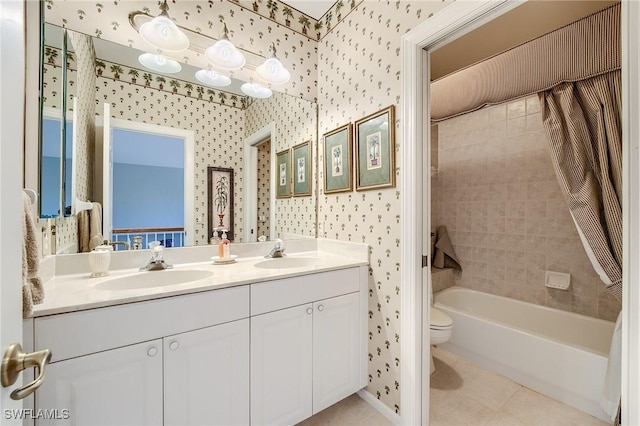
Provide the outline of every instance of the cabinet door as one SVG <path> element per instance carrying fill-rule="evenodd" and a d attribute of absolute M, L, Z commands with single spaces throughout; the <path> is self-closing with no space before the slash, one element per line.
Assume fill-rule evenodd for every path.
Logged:
<path fill-rule="evenodd" d="M 249 319 L 245 319 L 164 338 L 164 387 L 165 397 L 164 414 L 165 425 L 249 425 Z"/>
<path fill-rule="evenodd" d="M 359 390 L 360 369 L 363 361 L 360 357 L 360 341 L 359 292 L 324 300 L 314 303 L 313 326 L 313 410 L 314 414 L 341 400 Z"/>
<path fill-rule="evenodd" d="M 36 410 L 52 410 L 57 420 L 38 419 L 37 424 L 74 425 L 161 425 L 163 397 L 162 392 L 162 340 L 156 340 L 58 362 L 47 366 L 46 379 L 40 389 L 36 393 Z M 63 411 L 68 409 L 68 417 Z"/>
<path fill-rule="evenodd" d="M 257 316 L 251 318 L 251 424 L 256 425 L 291 425 L 299 422 L 312 415 L 312 340 L 313 308 L 311 304 L 307 304 Z"/>

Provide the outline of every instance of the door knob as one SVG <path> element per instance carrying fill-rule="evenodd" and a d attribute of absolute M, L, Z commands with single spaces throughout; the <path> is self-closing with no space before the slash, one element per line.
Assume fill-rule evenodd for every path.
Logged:
<path fill-rule="evenodd" d="M 307 314 L 310 315 L 313 313 L 313 309 L 311 308 L 307 308 L 306 311 Z"/>
<path fill-rule="evenodd" d="M 27 385 L 13 391 L 10 395 L 13 400 L 20 400 L 28 396 L 40 387 L 45 377 L 45 366 L 51 361 L 51 352 L 47 349 L 30 353 L 24 353 L 19 343 L 14 343 L 9 346 L 3 357 L 0 369 L 0 382 L 3 387 L 8 387 L 15 383 L 18 377 L 19 372 L 28 368 L 38 367 L 38 375 L 36 379 Z"/>
<path fill-rule="evenodd" d="M 324 310 L 324 306 L 323 305 L 319 305 L 318 307 L 318 311 L 322 311 Z"/>

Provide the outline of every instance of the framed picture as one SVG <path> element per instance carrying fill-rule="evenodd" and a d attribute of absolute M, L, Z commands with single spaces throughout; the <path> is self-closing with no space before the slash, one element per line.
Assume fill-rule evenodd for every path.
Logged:
<path fill-rule="evenodd" d="M 289 149 L 276 153 L 276 174 L 277 178 L 276 187 L 276 198 L 286 198 L 291 197 L 291 180 L 290 176 L 291 170 L 291 158 Z"/>
<path fill-rule="evenodd" d="M 386 108 L 361 119 L 355 122 L 355 151 L 356 173 L 356 191 L 382 188 L 395 186 L 395 123 L 394 104 Z"/>
<path fill-rule="evenodd" d="M 207 167 L 208 183 L 208 232 L 207 241 L 211 236 L 216 228 L 222 228 L 226 230 L 227 238 L 232 241 L 234 240 L 234 172 L 232 168 Z"/>
<path fill-rule="evenodd" d="M 293 197 L 306 196 L 310 196 L 312 191 L 312 177 L 311 150 L 312 144 L 310 140 L 291 147 L 292 154 L 293 192 Z"/>
<path fill-rule="evenodd" d="M 349 191 L 353 190 L 352 169 L 352 125 L 349 123 L 327 133 L 323 136 L 324 144 L 324 193 L 326 194 Z"/>

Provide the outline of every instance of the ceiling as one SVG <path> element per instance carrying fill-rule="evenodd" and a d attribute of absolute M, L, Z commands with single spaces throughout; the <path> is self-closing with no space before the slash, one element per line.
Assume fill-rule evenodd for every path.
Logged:
<path fill-rule="evenodd" d="M 337 2 L 332 0 L 289 0 L 284 2 L 283 2 L 303 13 L 317 20 L 318 20 Z"/>
<path fill-rule="evenodd" d="M 617 0 L 585 0 L 567 1 L 545 0 L 531 0 L 523 4 L 480 27 L 450 42 L 431 53 L 431 77 L 432 81 L 512 48 L 620 2 Z"/>

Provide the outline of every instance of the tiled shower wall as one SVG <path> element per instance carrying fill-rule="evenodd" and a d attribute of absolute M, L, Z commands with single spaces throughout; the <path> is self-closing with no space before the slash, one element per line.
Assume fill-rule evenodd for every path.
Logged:
<path fill-rule="evenodd" d="M 618 302 L 607 292 L 587 257 L 555 177 L 544 131 L 537 95 L 486 108 L 438 123 L 438 173 L 432 181 L 432 227 L 446 225 L 463 269 L 463 273 L 455 273 L 456 285 L 609 320 L 615 320 L 620 309 Z M 568 291 L 545 288 L 544 282 L 545 270 L 571 273 L 571 285 Z"/>

